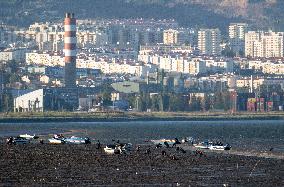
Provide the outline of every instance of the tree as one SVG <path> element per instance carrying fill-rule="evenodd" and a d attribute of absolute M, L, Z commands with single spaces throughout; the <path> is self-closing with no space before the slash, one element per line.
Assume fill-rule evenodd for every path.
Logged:
<path fill-rule="evenodd" d="M 19 63 L 14 60 L 12 60 L 7 63 L 9 68 L 11 69 L 11 73 L 16 73 L 17 72 L 19 67 Z"/>
<path fill-rule="evenodd" d="M 154 111 L 159 111 L 159 96 L 157 95 L 153 95 L 151 99 L 151 110 Z"/>
<path fill-rule="evenodd" d="M 107 92 L 103 92 L 102 94 L 103 106 L 108 106 L 112 105 L 111 97 L 111 93 Z"/>
<path fill-rule="evenodd" d="M 101 92 L 101 98 L 103 101 L 103 106 L 108 106 L 112 105 L 111 97 L 111 93 L 113 89 L 112 88 L 110 84 L 108 83 L 107 83 L 103 85 Z"/>
<path fill-rule="evenodd" d="M 216 92 L 214 95 L 214 109 L 215 109 L 219 110 L 224 109 L 224 104 L 222 96 L 222 93 L 220 92 Z"/>
<path fill-rule="evenodd" d="M 227 111 L 228 110 L 231 108 L 230 95 L 231 94 L 227 91 L 223 92 L 216 92 L 214 95 L 214 105 L 213 103 L 214 109 L 223 110 Z"/>
<path fill-rule="evenodd" d="M 136 98 L 136 107 L 134 107 L 138 110 L 136 111 L 144 111 L 145 106 L 144 108 L 144 106 L 143 99 L 141 95 L 138 95 Z"/>
<path fill-rule="evenodd" d="M 145 105 L 146 109 L 146 110 L 151 109 L 152 104 L 151 101 L 150 94 L 149 93 L 145 93 L 144 95 L 145 103 L 146 107 Z"/>
<path fill-rule="evenodd" d="M 180 94 L 171 93 L 169 96 L 169 103 L 168 110 L 171 111 L 184 111 L 187 107 L 187 99 L 183 99 L 185 98 Z"/>
<path fill-rule="evenodd" d="M 230 92 L 226 91 L 227 92 L 222 92 L 223 104 L 225 112 L 226 111 L 230 110 L 231 108 L 231 101 Z"/>
<path fill-rule="evenodd" d="M 164 94 L 160 93 L 162 94 L 159 94 L 159 111 L 164 111 L 164 98 L 165 100 Z"/>
<path fill-rule="evenodd" d="M 222 55 L 228 57 L 230 57 L 231 58 L 236 56 L 236 54 L 233 50 L 229 48 L 225 48 L 222 52 Z"/>
<path fill-rule="evenodd" d="M 136 104 L 135 106 L 136 102 L 136 99 L 135 95 L 128 95 L 128 98 L 127 99 L 129 103 L 129 107 L 134 108 L 135 108 Z"/>
<path fill-rule="evenodd" d="M 12 95 L 8 93 L 4 93 L 2 97 L 4 98 L 2 98 L 3 100 L 2 105 L 1 107 L 3 112 L 8 112 L 13 110 L 13 99 Z"/>
<path fill-rule="evenodd" d="M 10 74 L 9 79 L 9 83 L 11 84 L 17 82 L 19 82 L 21 80 L 19 75 L 15 73 L 11 73 L 13 74 Z"/>
<path fill-rule="evenodd" d="M 190 99 L 189 110 L 192 111 L 200 111 L 201 109 L 201 99 L 196 97 L 194 94 Z"/>
<path fill-rule="evenodd" d="M 204 97 L 200 99 L 201 105 L 201 110 L 204 111 L 208 111 L 210 108 L 210 96 L 209 98 L 206 94 Z"/>
<path fill-rule="evenodd" d="M 176 106 L 177 100 L 174 94 L 175 93 L 171 93 L 169 96 L 169 103 L 168 110 L 171 111 L 176 111 L 177 110 L 177 106 L 176 108 L 177 104 Z"/>

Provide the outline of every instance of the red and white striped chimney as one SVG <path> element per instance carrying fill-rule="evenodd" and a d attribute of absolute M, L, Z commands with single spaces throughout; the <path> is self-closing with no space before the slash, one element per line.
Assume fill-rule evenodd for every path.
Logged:
<path fill-rule="evenodd" d="M 64 28 L 65 32 L 64 37 L 64 48 L 65 60 L 64 58 L 65 64 L 65 87 L 69 88 L 73 88 L 76 87 L 76 45 L 77 41 L 76 36 L 76 20 L 74 16 L 74 13 L 66 13 L 65 19 L 64 22 Z"/>

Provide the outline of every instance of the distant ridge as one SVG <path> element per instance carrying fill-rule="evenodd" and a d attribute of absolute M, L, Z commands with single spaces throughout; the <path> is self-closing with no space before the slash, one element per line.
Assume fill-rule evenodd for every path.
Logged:
<path fill-rule="evenodd" d="M 284 5 L 284 1 L 280 0 L 79 0 L 81 1 L 72 0 L 0 0 L 0 21 L 11 24 L 17 25 L 26 26 L 36 21 L 40 22 L 58 20 L 62 18 L 65 11 L 70 11 L 75 12 L 78 17 L 82 19 L 87 18 L 148 18 L 163 19 L 165 18 L 177 20 L 181 26 L 219 27 L 221 30 L 226 31 L 227 25 L 231 22 L 240 22 L 242 21 L 250 23 L 255 27 L 260 28 L 270 28 L 276 30 L 282 30 L 284 27 L 284 16 L 283 11 Z"/>

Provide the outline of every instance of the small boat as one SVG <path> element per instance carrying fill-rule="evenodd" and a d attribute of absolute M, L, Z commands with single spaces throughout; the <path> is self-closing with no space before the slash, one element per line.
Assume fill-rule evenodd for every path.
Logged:
<path fill-rule="evenodd" d="M 54 135 L 53 138 L 49 139 L 48 140 L 50 144 L 64 144 L 65 143 L 65 139 L 63 135 Z"/>
<path fill-rule="evenodd" d="M 17 137 L 19 137 L 27 139 L 38 139 L 39 137 L 35 135 L 23 134 L 22 134 Z"/>
<path fill-rule="evenodd" d="M 60 139 L 52 138 L 47 140 L 50 142 L 48 143 L 53 144 L 64 144 L 65 142 L 65 140 L 64 139 Z"/>
<path fill-rule="evenodd" d="M 133 147 L 134 146 L 130 143 L 120 143 L 119 147 L 120 146 L 122 150 L 122 152 L 127 152 L 132 151 Z"/>
<path fill-rule="evenodd" d="M 193 144 L 194 147 L 200 149 L 209 149 L 210 143 L 207 141 L 203 141 L 205 142 L 196 143 L 198 144 Z"/>
<path fill-rule="evenodd" d="M 231 148 L 232 147 L 228 144 L 225 144 L 224 146 L 224 144 L 220 142 L 217 142 L 213 143 L 215 142 L 203 141 L 205 142 L 196 143 L 198 144 L 193 144 L 194 147 L 201 149 L 217 150 L 230 150 Z"/>
<path fill-rule="evenodd" d="M 121 148 L 120 148 L 117 146 L 113 144 L 108 144 L 110 145 L 106 145 L 106 147 L 104 149 L 105 153 L 110 154 L 121 154 L 122 152 Z"/>
<path fill-rule="evenodd" d="M 212 150 L 230 150 L 231 148 L 232 147 L 228 144 L 226 144 L 224 145 L 223 143 L 219 142 L 217 143 L 212 143 L 209 145 L 209 149 Z"/>
<path fill-rule="evenodd" d="M 163 139 L 155 140 L 151 140 L 151 142 L 155 144 L 155 145 L 160 147 L 165 146 L 167 147 L 176 145 L 177 144 L 181 144 L 177 138 L 173 139 Z"/>
<path fill-rule="evenodd" d="M 15 137 L 11 137 L 7 139 L 7 144 L 16 144 L 14 145 L 19 144 L 26 144 L 30 143 L 30 140 L 20 137 L 13 138 Z"/>
<path fill-rule="evenodd" d="M 104 151 L 108 154 L 119 154 L 126 153 L 132 150 L 132 144 L 130 143 L 119 143 L 115 144 L 110 144 L 106 145 L 106 148 L 105 146 Z"/>
<path fill-rule="evenodd" d="M 89 138 L 88 137 L 84 138 L 73 136 L 70 138 L 66 138 L 65 141 L 66 143 L 77 144 L 90 144 L 91 142 Z"/>

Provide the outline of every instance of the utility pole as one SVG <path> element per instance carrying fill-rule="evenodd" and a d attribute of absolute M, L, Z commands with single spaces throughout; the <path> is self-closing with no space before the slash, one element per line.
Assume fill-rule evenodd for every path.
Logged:
<path fill-rule="evenodd" d="M 258 84 L 258 90 L 256 96 L 257 94 L 257 100 L 256 98 L 257 102 L 257 112 L 260 112 L 261 110 L 260 105 L 261 107 L 260 102 L 260 84 Z"/>
<path fill-rule="evenodd" d="M 139 111 L 139 102 L 140 96 L 138 94 L 136 97 L 136 110 Z"/>

